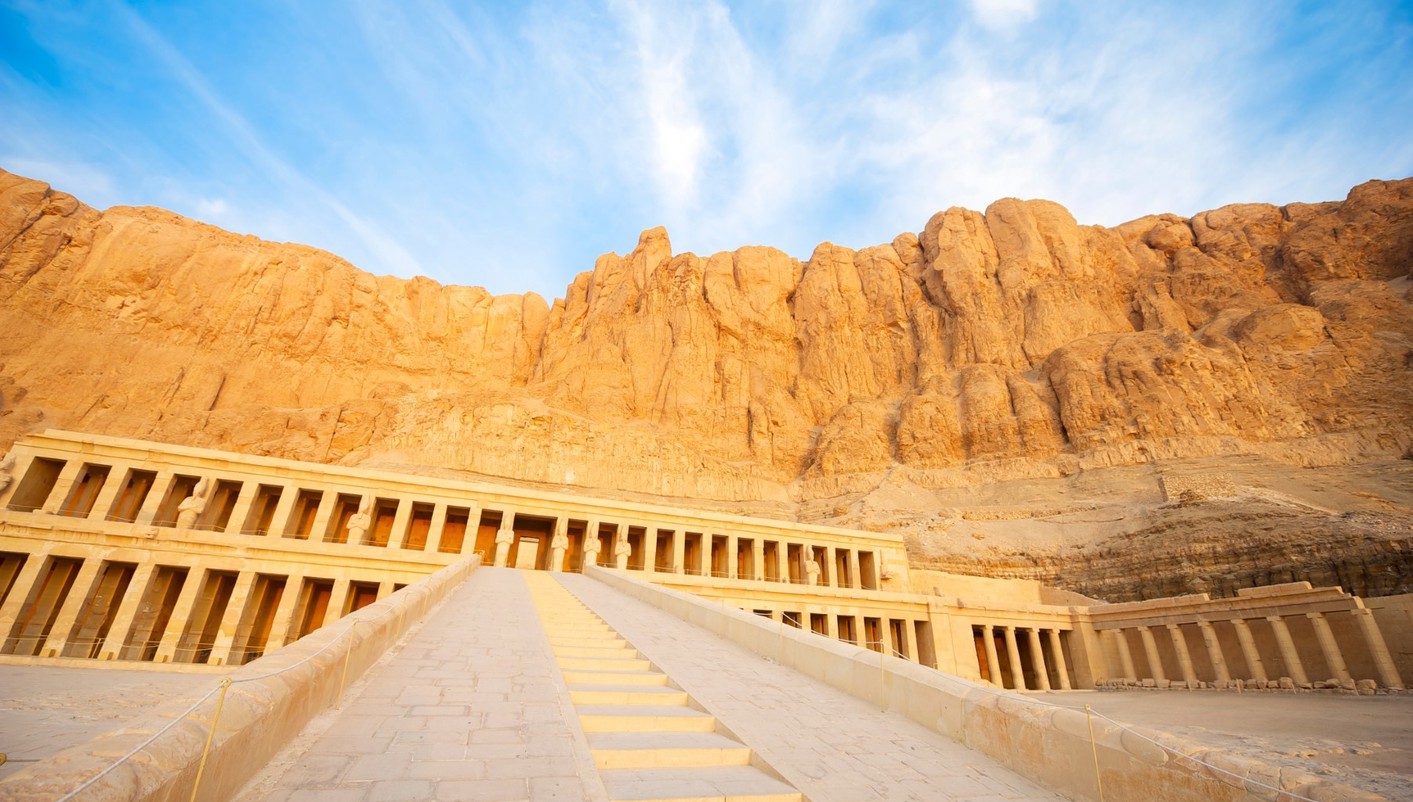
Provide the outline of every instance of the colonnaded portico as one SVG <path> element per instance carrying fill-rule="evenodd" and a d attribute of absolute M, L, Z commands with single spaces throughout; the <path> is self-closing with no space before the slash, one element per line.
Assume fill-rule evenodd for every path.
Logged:
<path fill-rule="evenodd" d="M 310 463 L 50 430 L 18 441 L 0 467 L 0 653 L 27 659 L 81 658 L 207 666 L 240 664 L 302 637 L 474 552 L 488 564 L 559 572 L 595 565 L 626 570 L 652 582 L 742 609 L 793 627 L 891 654 L 949 673 L 1016 690 L 1061 690 L 1128 684 L 1241 687 L 1343 685 L 1352 690 L 1399 689 L 1411 656 L 1391 651 L 1382 631 L 1407 619 L 1406 602 L 1372 609 L 1338 588 L 1311 588 L 1306 582 L 1244 591 L 1232 600 L 1192 596 L 1108 605 L 1026 583 L 910 570 L 902 536 L 429 476 Z"/>

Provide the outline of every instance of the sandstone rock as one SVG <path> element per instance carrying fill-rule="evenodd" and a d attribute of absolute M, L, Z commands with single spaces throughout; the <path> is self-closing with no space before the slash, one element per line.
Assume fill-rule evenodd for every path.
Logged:
<path fill-rule="evenodd" d="M 981 212 L 953 208 L 935 215 L 920 231 L 860 251 L 824 243 L 804 263 L 772 248 L 751 246 L 707 257 L 674 253 L 666 231 L 651 228 L 628 255 L 605 254 L 551 305 L 535 295 L 494 297 L 480 289 L 368 275 L 329 253 L 236 235 L 156 209 L 118 207 L 100 212 L 38 182 L 0 172 L 0 308 L 12 337 L 0 338 L 0 451 L 23 432 L 58 427 L 327 462 L 477 473 L 512 481 L 585 487 L 606 493 L 666 495 L 785 516 L 826 517 L 855 498 L 881 489 L 916 506 L 896 511 L 902 523 L 930 521 L 924 494 L 949 487 L 977 488 L 1183 459 L 1271 454 L 1298 466 L 1398 458 L 1413 445 L 1413 258 L 1413 180 L 1369 182 L 1340 202 L 1289 206 L 1239 205 L 1183 217 L 1156 215 L 1110 229 L 1080 225 L 1056 203 L 1003 199 Z M 1041 568 L 1047 556 L 1030 547 L 1024 559 Z"/>

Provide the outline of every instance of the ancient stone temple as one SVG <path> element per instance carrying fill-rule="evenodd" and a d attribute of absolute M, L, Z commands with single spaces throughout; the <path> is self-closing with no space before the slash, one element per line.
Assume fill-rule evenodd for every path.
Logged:
<path fill-rule="evenodd" d="M 1408 449 L 1413 446 L 1412 182 L 1371 182 L 1336 204 L 1225 208 L 1193 218 L 1149 217 L 1113 230 L 1079 226 L 1053 203 L 1000 201 L 984 215 L 953 209 L 891 244 L 856 252 L 823 244 L 806 264 L 761 247 L 706 258 L 672 253 L 663 231 L 648 231 L 630 256 L 605 255 L 555 302 L 369 276 L 325 253 L 228 234 L 151 208 L 96 211 L 40 183 L 0 173 L 0 311 L 18 337 L 0 338 L 0 666 L 132 669 L 221 678 L 235 696 L 226 715 L 211 694 L 166 717 L 217 733 L 193 753 L 166 724 L 136 728 L 86 752 L 82 745 L 0 783 L 0 798 L 160 799 L 203 784 L 210 799 L 235 794 L 318 713 L 342 704 L 351 682 L 410 649 L 430 657 L 453 648 L 415 645 L 439 632 L 467 650 L 501 639 L 520 644 L 465 670 L 509 684 L 544 667 L 520 660 L 545 643 L 567 689 L 563 733 L 593 764 L 563 774 L 586 798 L 667 799 L 648 774 L 712 756 L 765 772 L 736 797 L 725 780 L 689 798 L 829 799 L 778 747 L 784 735 L 749 734 L 673 628 L 687 624 L 830 687 L 985 755 L 1040 793 L 1099 799 L 1255 799 L 1276 789 L 1340 796 L 1346 787 L 1208 753 L 1031 701 L 1020 693 L 1149 690 L 1398 698 L 1413 670 Z M 672 702 L 652 723 L 742 739 L 694 742 L 669 755 L 619 733 L 647 693 Z M 806 730 L 813 686 L 787 707 Z M 430 717 L 447 696 L 403 705 Z M 431 782 L 400 763 L 398 783 Z"/>

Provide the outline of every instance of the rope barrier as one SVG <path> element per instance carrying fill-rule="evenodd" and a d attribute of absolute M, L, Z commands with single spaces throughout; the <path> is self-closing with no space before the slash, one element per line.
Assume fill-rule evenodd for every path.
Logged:
<path fill-rule="evenodd" d="M 191 798 L 194 802 L 209 751 L 227 691 L 231 685 L 258 681 L 288 672 L 312 660 L 342 642 L 344 637 L 352 633 L 361 621 L 355 621 L 319 650 L 286 667 L 259 675 L 236 679 L 226 677 L 217 685 L 168 723 L 107 767 L 75 788 L 55 802 L 67 802 L 145 749 L 187 717 L 219 691 L 221 696 L 211 722 Z M 341 677 L 340 696 L 343 691 L 343 680 L 346 676 L 347 654 L 344 663 L 344 677 Z"/>

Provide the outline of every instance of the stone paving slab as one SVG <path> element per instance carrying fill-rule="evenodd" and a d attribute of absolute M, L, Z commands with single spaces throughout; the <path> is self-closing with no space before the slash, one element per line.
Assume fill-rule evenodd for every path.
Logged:
<path fill-rule="evenodd" d="M 131 671 L 113 667 L 91 668 L 73 665 L 74 660 L 50 665 L 0 664 L 0 753 L 8 754 L 8 761 L 0 769 L 1 779 L 72 746 L 82 744 L 146 714 L 152 707 L 179 697 L 197 698 L 219 681 L 219 675 L 186 672 L 176 669 L 165 671 L 145 665 Z"/>
<path fill-rule="evenodd" d="M 812 802 L 862 802 L 869 800 L 997 802 L 1004 800 L 1061 800 L 1065 798 L 1033 783 L 991 759 L 900 716 L 886 712 L 813 679 L 761 657 L 737 645 L 582 575 L 559 575 L 563 584 L 760 756 Z"/>
<path fill-rule="evenodd" d="M 340 709 L 321 717 L 244 790 L 240 802 L 370 802 L 408 800 L 477 800 L 549 802 L 553 800 L 607 800 L 606 794 L 520 571 L 482 567 L 476 570 L 442 605 L 356 684 Z"/>

